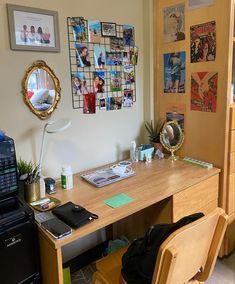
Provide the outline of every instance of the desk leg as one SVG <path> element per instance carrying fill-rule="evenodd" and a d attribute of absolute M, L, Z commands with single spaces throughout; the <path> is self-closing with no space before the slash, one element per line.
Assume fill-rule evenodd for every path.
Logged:
<path fill-rule="evenodd" d="M 40 253 L 41 263 L 42 283 L 45 284 L 63 284 L 63 273 L 62 260 L 62 256 L 61 249 L 57 249 L 51 246 L 51 245 L 44 235 L 39 231 Z"/>

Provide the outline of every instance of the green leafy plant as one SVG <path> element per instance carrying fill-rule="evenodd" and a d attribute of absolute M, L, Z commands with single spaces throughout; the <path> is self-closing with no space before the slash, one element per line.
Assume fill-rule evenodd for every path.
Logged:
<path fill-rule="evenodd" d="M 165 120 L 161 118 L 157 122 L 156 120 L 155 127 L 152 120 L 150 122 L 146 122 L 145 125 L 146 128 L 148 132 L 148 135 L 150 143 L 160 143 L 160 134 L 162 130 L 163 126 L 165 122 Z"/>
<path fill-rule="evenodd" d="M 28 162 L 20 158 L 17 162 L 17 168 L 20 181 L 21 180 L 28 184 L 35 182 L 37 182 L 39 179 L 39 167 L 40 166 L 36 165 L 30 161 L 31 162 Z"/>

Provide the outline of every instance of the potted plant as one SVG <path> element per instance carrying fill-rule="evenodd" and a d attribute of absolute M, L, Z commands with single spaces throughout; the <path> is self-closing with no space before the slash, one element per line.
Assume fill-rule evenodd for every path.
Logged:
<path fill-rule="evenodd" d="M 165 122 L 165 120 L 161 118 L 157 121 L 156 122 L 154 126 L 152 119 L 150 122 L 146 122 L 145 125 L 146 129 L 148 132 L 149 141 L 153 146 L 156 149 L 154 150 L 158 149 L 162 151 L 163 151 L 162 144 L 161 146 L 160 139 L 160 134 L 162 130 L 163 126 Z"/>
<path fill-rule="evenodd" d="M 39 183 L 39 166 L 34 164 L 32 161 L 28 162 L 20 158 L 17 162 L 17 167 L 19 179 L 21 185 L 23 184 L 24 193 L 24 197 L 26 202 L 31 202 L 35 201 L 40 198 Z"/>

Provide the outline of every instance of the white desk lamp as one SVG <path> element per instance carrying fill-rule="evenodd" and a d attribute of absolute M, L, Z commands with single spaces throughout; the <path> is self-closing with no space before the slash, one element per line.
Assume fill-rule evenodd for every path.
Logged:
<path fill-rule="evenodd" d="M 45 124 L 43 132 L 42 140 L 41 145 L 40 156 L 39 163 L 39 167 L 38 171 L 40 179 L 40 196 L 41 198 L 44 197 L 45 193 L 45 188 L 44 181 L 41 174 L 42 167 L 43 149 L 44 147 L 45 133 L 50 133 L 50 134 L 64 131 L 66 129 L 71 125 L 71 121 L 67 119 L 58 119 L 60 120 L 53 121 L 49 121 L 49 122 Z M 43 189 L 41 188 L 42 186 L 43 188 Z"/>

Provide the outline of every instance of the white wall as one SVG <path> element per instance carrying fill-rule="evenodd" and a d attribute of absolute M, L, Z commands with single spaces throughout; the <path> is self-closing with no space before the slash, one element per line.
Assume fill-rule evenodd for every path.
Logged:
<path fill-rule="evenodd" d="M 17 157 L 38 162 L 42 132 L 45 122 L 33 115 L 24 102 L 21 93 L 21 82 L 27 68 L 37 59 L 45 60 L 54 71 L 60 82 L 62 91 L 61 100 L 51 118 L 55 119 L 67 116 L 72 122 L 71 127 L 64 132 L 46 136 L 43 166 L 43 175 L 59 178 L 62 164 L 71 164 L 73 171 L 77 172 L 128 157 L 131 140 L 135 139 L 139 142 L 147 142 L 146 135 L 143 126 L 144 120 L 148 120 L 152 117 L 151 94 L 152 90 L 151 65 L 153 61 L 149 56 L 152 52 L 150 31 L 151 13 L 151 0 L 118 0 L 101 0 L 97 1 L 91 0 L 82 1 L 78 0 L 65 1 L 61 0 L 41 1 L 32 1 L 22 0 L 6 1 L 0 0 L 0 60 L 1 64 L 0 73 L 1 86 L 0 97 L 0 129 L 4 130 L 8 136 L 12 137 L 15 141 L 17 153 Z M 137 101 L 132 109 L 124 109 L 117 111 L 101 111 L 97 110 L 97 114 L 84 115 L 81 109 L 72 109 L 72 102 L 68 43 L 67 36 L 67 20 L 68 16 L 82 16 L 88 19 L 94 19 L 115 22 L 119 24 L 131 24 L 135 26 L 136 43 L 139 48 L 139 57 L 136 77 Z M 59 17 L 59 30 L 61 49 L 59 53 L 21 51 L 11 51 L 9 41 L 6 3 L 58 11 Z M 100 233 L 94 237 L 90 237 L 90 246 L 95 242 L 99 242 Z M 76 254 L 75 250 L 68 247 L 68 252 L 72 257 Z M 82 245 L 83 249 L 89 245 L 89 239 L 86 245 Z"/>

